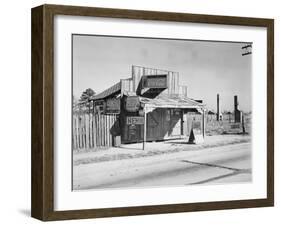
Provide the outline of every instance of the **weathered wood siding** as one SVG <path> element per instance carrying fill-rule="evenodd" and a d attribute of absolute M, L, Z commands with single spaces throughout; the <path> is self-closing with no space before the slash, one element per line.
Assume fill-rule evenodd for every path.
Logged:
<path fill-rule="evenodd" d="M 132 93 L 134 92 L 135 93 L 133 85 L 133 79 L 121 79 L 121 94 L 125 94 L 124 93 L 126 94 L 127 92 Z"/>
<path fill-rule="evenodd" d="M 186 128 L 189 126 L 187 120 L 184 125 L 183 117 L 183 113 L 181 110 L 171 109 L 156 109 L 152 112 L 149 112 L 147 116 L 147 141 L 161 140 L 179 137 L 183 135 L 189 135 L 190 128 Z M 125 94 L 130 93 L 133 95 L 135 95 L 140 83 L 142 76 L 157 75 L 167 75 L 167 87 L 169 87 L 158 95 L 181 95 L 187 97 L 187 87 L 179 85 L 180 84 L 179 77 L 179 73 L 171 71 L 152 68 L 137 66 L 132 66 L 132 78 L 126 79 L 121 79 L 121 94 Z M 122 143 L 140 142 L 143 141 L 143 125 L 126 125 L 126 117 L 129 115 L 133 115 L 137 116 L 139 114 L 126 113 L 124 109 L 120 111 L 124 112 L 121 117 L 122 137 Z"/>
<path fill-rule="evenodd" d="M 171 71 L 158 69 L 144 67 L 138 66 L 132 66 L 132 79 L 130 82 L 132 83 L 132 87 L 130 87 L 130 91 L 135 93 L 137 89 L 142 76 L 157 75 L 161 75 L 166 74 L 168 83 L 167 85 L 169 87 L 160 94 L 161 95 L 180 95 L 187 96 L 187 88 L 188 87 L 179 85 L 180 83 L 179 78 L 179 74 L 180 73 Z M 128 89 L 128 85 L 124 83 L 123 85 L 127 85 L 124 87 L 124 91 Z"/>
<path fill-rule="evenodd" d="M 147 141 L 156 141 L 165 140 L 184 137 L 188 137 L 190 133 L 192 126 L 193 122 L 200 122 L 202 119 L 202 115 L 194 114 L 181 109 L 156 109 L 151 112 L 147 113 Z M 126 125 L 126 115 L 121 116 L 122 126 L 122 143 L 126 143 L 143 142 L 143 133 L 144 125 Z M 137 113 L 134 114 L 137 116 Z"/>
<path fill-rule="evenodd" d="M 86 113 L 73 113 L 73 121 L 72 140 L 73 150 L 87 149 L 101 147 L 108 147 L 113 146 L 113 138 L 114 140 L 113 128 L 118 122 L 118 116 L 114 114 L 111 115 Z"/>
<path fill-rule="evenodd" d="M 179 138 L 182 135 L 181 130 L 181 123 L 182 119 L 181 110 L 175 111 L 177 110 L 171 109 L 156 109 L 153 111 L 148 113 L 147 118 L 147 140 L 150 141 L 155 140 L 153 139 L 160 140 L 175 138 Z"/>

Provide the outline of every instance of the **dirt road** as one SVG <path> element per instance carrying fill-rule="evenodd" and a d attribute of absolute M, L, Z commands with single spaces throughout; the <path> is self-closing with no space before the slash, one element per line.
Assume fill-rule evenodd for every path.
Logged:
<path fill-rule="evenodd" d="M 141 158 L 120 160 L 78 165 L 73 167 L 73 174 L 74 178 L 73 185 L 74 190 L 85 189 L 119 188 L 130 187 L 142 187 L 188 185 L 218 183 L 251 182 L 251 148 L 250 143 L 242 143 L 200 150 L 188 151 L 183 151 L 176 153 L 171 153 L 158 156 L 154 156 Z"/>

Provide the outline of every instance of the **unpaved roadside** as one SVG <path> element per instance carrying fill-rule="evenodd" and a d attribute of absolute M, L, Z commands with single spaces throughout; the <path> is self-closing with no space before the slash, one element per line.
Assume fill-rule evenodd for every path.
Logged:
<path fill-rule="evenodd" d="M 187 185 L 218 183 L 242 183 L 251 181 L 251 148 L 250 143 L 243 143 L 241 144 L 226 145 L 220 147 L 208 148 L 195 151 L 185 152 L 185 151 L 154 156 L 147 158 L 124 159 L 119 161 L 111 161 L 80 165 L 73 168 L 73 190 L 133 187 L 143 187 Z"/>
<path fill-rule="evenodd" d="M 187 140 L 177 140 L 158 142 L 147 143 L 146 150 L 141 150 L 141 144 L 131 144 L 123 145 L 117 148 L 115 146 L 105 150 L 100 150 L 90 151 L 82 153 L 75 153 L 73 156 L 73 165 L 76 166 L 83 164 L 87 164 L 101 162 L 128 159 L 140 158 L 152 156 L 161 155 L 169 153 L 174 153 L 184 151 L 193 151 L 205 149 L 210 148 L 219 147 L 233 144 L 248 143 L 250 142 L 250 136 L 244 135 L 219 135 L 217 136 L 207 136 L 204 143 L 195 145 L 187 144 Z"/>

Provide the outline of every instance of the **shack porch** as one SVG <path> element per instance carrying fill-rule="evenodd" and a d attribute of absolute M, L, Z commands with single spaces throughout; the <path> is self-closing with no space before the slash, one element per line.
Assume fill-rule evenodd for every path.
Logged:
<path fill-rule="evenodd" d="M 123 118 L 121 115 L 121 126 L 122 130 L 121 137 L 122 143 L 128 143 L 152 141 L 158 141 L 172 139 L 186 138 L 190 135 L 191 129 L 194 129 L 203 136 L 205 135 L 205 109 L 203 104 L 190 98 L 176 95 L 172 96 L 162 96 L 164 95 L 154 98 L 138 97 L 141 110 L 136 114 L 134 114 L 124 111 Z M 133 123 L 132 120 L 135 120 Z M 128 118 L 132 119 L 128 120 Z"/>

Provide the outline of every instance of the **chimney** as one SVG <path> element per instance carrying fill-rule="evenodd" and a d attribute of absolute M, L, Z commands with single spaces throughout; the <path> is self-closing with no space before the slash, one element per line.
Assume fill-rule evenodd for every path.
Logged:
<path fill-rule="evenodd" d="M 220 112 L 219 105 L 219 94 L 217 94 L 217 121 L 219 121 Z"/>
<path fill-rule="evenodd" d="M 241 112 L 242 111 L 238 110 L 238 97 L 236 94 L 234 97 L 234 120 L 235 122 L 239 122 L 240 124 L 241 120 Z"/>
<path fill-rule="evenodd" d="M 238 109 L 238 97 L 236 94 L 234 97 L 234 111 L 235 113 Z"/>

